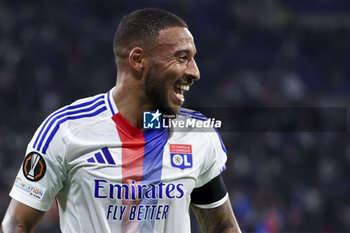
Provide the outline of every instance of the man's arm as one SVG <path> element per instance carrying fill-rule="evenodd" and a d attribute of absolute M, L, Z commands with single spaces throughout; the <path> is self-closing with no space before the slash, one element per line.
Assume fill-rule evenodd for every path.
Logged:
<path fill-rule="evenodd" d="M 196 216 L 203 233 L 241 233 L 237 222 L 234 215 L 229 199 L 225 203 L 218 207 L 209 209 L 200 208 L 193 205 L 191 205 L 192 209 Z"/>
<path fill-rule="evenodd" d="M 44 216 L 45 212 L 40 211 L 32 208 L 17 201 L 12 199 L 7 210 L 0 228 L 0 233 L 28 233 L 32 232 L 38 224 L 42 217 Z"/>

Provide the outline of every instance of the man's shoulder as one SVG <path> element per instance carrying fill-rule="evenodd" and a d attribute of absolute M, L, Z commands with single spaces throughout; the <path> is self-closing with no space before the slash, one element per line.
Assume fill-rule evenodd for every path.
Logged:
<path fill-rule="evenodd" d="M 193 110 L 194 109 L 180 108 L 180 113 L 177 119 L 184 122 L 185 128 L 188 131 L 199 132 L 206 133 L 217 132 L 216 128 L 220 128 L 221 126 L 221 121 L 219 121 L 214 118 L 208 117 L 200 112 L 201 111 Z"/>
<path fill-rule="evenodd" d="M 49 118 L 54 119 L 59 120 L 60 123 L 69 122 L 87 121 L 91 121 L 91 118 L 101 117 L 106 110 L 108 110 L 108 105 L 105 92 L 101 94 L 98 94 L 93 96 L 82 98 L 75 101 L 70 104 L 63 107 L 51 114 Z"/>
<path fill-rule="evenodd" d="M 92 103 L 103 101 L 104 101 L 105 95 L 107 93 L 102 93 L 91 96 L 85 97 L 80 98 L 65 106 L 60 109 L 67 108 L 71 108 L 69 109 L 76 108 L 87 106 Z M 58 111 L 61 109 L 57 110 Z"/>
<path fill-rule="evenodd" d="M 75 101 L 67 105 L 60 108 L 52 113 L 45 119 L 40 127 L 40 135 L 51 132 L 54 135 L 56 131 L 64 127 L 73 125 L 75 127 L 80 125 L 80 123 L 87 122 L 91 122 L 91 119 L 101 117 L 106 110 L 108 110 L 106 100 L 106 94 L 104 93 L 88 97 L 82 98 Z"/>
<path fill-rule="evenodd" d="M 204 115 L 199 111 L 191 109 L 186 108 L 182 108 L 180 109 L 180 113 L 179 115 L 183 117 L 197 119 L 195 120 L 200 120 L 204 121 L 209 120 L 207 119 L 209 118 Z"/>
<path fill-rule="evenodd" d="M 219 134 L 218 129 L 220 129 L 222 125 L 222 121 L 211 117 L 208 117 L 199 111 L 191 109 L 181 108 L 179 116 L 177 118 L 178 121 L 182 121 L 185 127 L 179 127 L 179 123 L 177 123 L 177 127 L 173 130 L 176 132 L 190 134 L 193 140 L 199 140 L 204 143 L 208 146 L 222 147 L 222 149 L 226 154 L 226 149 Z"/>

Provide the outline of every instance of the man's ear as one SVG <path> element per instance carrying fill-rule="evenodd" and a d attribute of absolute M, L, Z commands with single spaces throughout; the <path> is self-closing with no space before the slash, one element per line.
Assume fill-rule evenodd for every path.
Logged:
<path fill-rule="evenodd" d="M 128 61 L 129 59 L 129 63 L 132 68 L 137 71 L 142 71 L 143 69 L 143 64 L 142 60 L 143 60 L 144 53 L 143 49 L 139 47 L 135 47 L 130 51 Z"/>

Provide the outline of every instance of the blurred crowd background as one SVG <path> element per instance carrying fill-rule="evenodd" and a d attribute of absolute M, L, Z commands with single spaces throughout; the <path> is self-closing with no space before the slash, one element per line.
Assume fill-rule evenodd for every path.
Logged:
<path fill-rule="evenodd" d="M 80 98 L 108 91 L 115 83 L 116 70 L 112 50 L 113 35 L 119 21 L 124 14 L 141 7 L 157 7 L 169 10 L 181 16 L 187 21 L 194 36 L 198 52 L 196 60 L 201 71 L 201 80 L 193 86 L 186 98 L 186 106 L 192 108 L 207 106 L 233 107 L 248 106 L 303 106 L 348 107 L 350 93 L 350 0 L 310 0 L 306 1 L 284 0 L 135 0 L 131 1 L 113 0 L 90 1 L 82 0 L 41 1 L 1 0 L 0 5 L 0 215 L 1 220 L 10 200 L 8 195 L 23 158 L 26 146 L 35 130 L 47 115 L 58 108 Z M 224 175 L 234 211 L 243 232 L 261 233 L 266 232 L 350 232 L 350 138 L 348 133 L 326 132 L 322 133 L 308 132 L 289 133 L 285 132 L 223 132 L 222 137 L 228 150 L 227 170 Z M 36 232 L 59 232 L 57 213 L 54 206 L 47 214 Z M 193 232 L 199 232 L 198 226 L 194 223 Z"/>

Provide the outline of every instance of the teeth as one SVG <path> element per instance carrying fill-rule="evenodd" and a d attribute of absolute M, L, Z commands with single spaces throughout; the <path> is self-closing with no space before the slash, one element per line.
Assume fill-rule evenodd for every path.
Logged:
<path fill-rule="evenodd" d="M 180 89 L 185 91 L 189 91 L 190 87 L 189 85 L 177 85 L 176 87 Z"/>
<path fill-rule="evenodd" d="M 179 98 L 183 103 L 184 101 L 184 95 L 177 93 L 176 94 L 177 98 Z"/>

